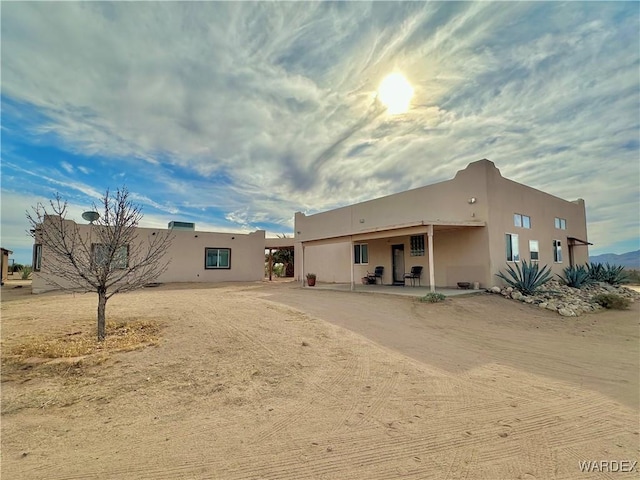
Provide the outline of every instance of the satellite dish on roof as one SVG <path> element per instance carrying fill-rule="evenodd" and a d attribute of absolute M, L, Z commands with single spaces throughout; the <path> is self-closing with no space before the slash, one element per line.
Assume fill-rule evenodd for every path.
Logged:
<path fill-rule="evenodd" d="M 81 214 L 83 219 L 92 223 L 97 220 L 100 216 L 98 212 L 92 211 L 88 211 Z"/>

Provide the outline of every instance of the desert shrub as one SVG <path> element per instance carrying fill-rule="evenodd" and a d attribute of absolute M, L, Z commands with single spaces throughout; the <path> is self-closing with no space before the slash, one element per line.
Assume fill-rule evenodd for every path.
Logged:
<path fill-rule="evenodd" d="M 21 271 L 21 279 L 24 280 L 28 280 L 32 272 L 32 267 L 28 266 L 24 266 Z"/>
<path fill-rule="evenodd" d="M 536 262 L 528 264 L 526 260 L 522 260 L 522 269 L 518 263 L 515 264 L 515 270 L 511 265 L 507 264 L 508 269 L 507 272 L 508 276 L 501 272 L 496 275 L 505 281 L 509 285 L 526 295 L 531 295 L 541 286 L 546 283 L 553 277 L 550 268 L 545 265 L 541 270 Z"/>
<path fill-rule="evenodd" d="M 594 282 L 590 277 L 586 267 L 584 266 L 570 266 L 563 269 L 562 275 L 558 275 L 560 278 L 567 286 L 575 288 L 580 288 Z"/>
<path fill-rule="evenodd" d="M 437 303 L 445 300 L 446 296 L 440 293 L 431 292 L 420 298 L 420 301 L 428 303 Z"/>
<path fill-rule="evenodd" d="M 17 263 L 15 263 L 9 267 L 9 271 L 15 273 L 22 271 L 22 270 L 24 267 L 24 265 Z"/>
<path fill-rule="evenodd" d="M 629 308 L 630 302 L 627 298 L 622 297 L 622 296 L 610 293 L 604 293 L 593 297 L 593 301 L 607 309 L 612 309 L 623 310 Z"/>

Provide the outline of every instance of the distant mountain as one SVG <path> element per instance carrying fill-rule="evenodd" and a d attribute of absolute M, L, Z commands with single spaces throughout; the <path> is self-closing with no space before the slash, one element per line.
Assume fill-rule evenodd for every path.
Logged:
<path fill-rule="evenodd" d="M 640 250 L 629 252 L 622 254 L 616 254 L 610 253 L 593 256 L 590 256 L 590 262 L 601 263 L 605 263 L 621 265 L 629 269 L 640 269 Z"/>

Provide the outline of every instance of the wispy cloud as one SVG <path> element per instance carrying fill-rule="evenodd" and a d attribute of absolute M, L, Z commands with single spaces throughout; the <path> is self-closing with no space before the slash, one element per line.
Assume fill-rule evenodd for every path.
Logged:
<path fill-rule="evenodd" d="M 294 210 L 313 212 L 450 178 L 470 161 L 490 157 L 507 177 L 569 199 L 586 198 L 592 239 L 600 248 L 637 238 L 640 79 L 640 23 L 637 3 L 464 2 L 168 3 L 20 3 L 2 5 L 2 99 L 20 105 L 3 113 L 3 153 L 13 139 L 54 147 L 65 154 L 56 162 L 67 177 L 3 164 L 3 172 L 94 198 L 109 181 L 129 184 L 152 214 L 180 215 L 221 228 L 291 227 Z M 382 113 L 374 93 L 381 79 L 394 69 L 404 73 L 416 89 L 411 112 L 398 118 Z"/>

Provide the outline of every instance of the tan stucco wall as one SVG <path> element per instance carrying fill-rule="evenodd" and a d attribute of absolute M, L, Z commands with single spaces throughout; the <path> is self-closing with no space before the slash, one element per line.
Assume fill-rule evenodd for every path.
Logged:
<path fill-rule="evenodd" d="M 570 202 L 504 178 L 492 162 L 481 160 L 458 172 L 452 180 L 309 216 L 298 212 L 295 216 L 296 241 L 299 249 L 301 243 L 336 237 L 346 246 L 347 253 L 338 258 L 333 258 L 324 252 L 306 249 L 306 264 L 319 261 L 324 269 L 340 271 L 336 281 L 349 281 L 351 277 L 349 243 L 351 239 L 372 231 L 412 225 L 434 223 L 434 259 L 435 283 L 439 286 L 455 286 L 457 282 L 479 282 L 482 288 L 499 283 L 495 274 L 506 268 L 505 233 L 519 234 L 520 257 L 529 260 L 529 240 L 539 240 L 540 265 L 548 264 L 556 274 L 569 264 L 568 236 L 587 241 L 586 219 L 584 201 Z M 370 261 L 368 266 L 354 265 L 354 280 L 358 281 L 368 271 L 373 271 L 376 265 L 383 265 L 385 269 L 384 283 L 392 283 L 391 243 L 405 244 L 405 270 L 409 271 L 412 265 L 424 265 L 423 283 L 428 284 L 428 257 L 410 257 L 409 235 L 395 237 L 390 231 L 385 239 L 368 240 Z M 528 215 L 531 219 L 532 229 L 514 227 L 513 213 Z M 562 240 L 563 264 L 553 264 L 553 239 Z M 574 247 L 574 263 L 581 264 L 588 260 L 587 246 Z M 451 228 L 437 225 L 437 223 L 476 222 L 487 226 Z M 554 217 L 564 218 L 567 222 L 567 230 L 555 230 Z M 342 263 L 346 256 L 347 271 Z M 316 253 L 321 254 L 321 258 L 315 259 Z M 298 268 L 297 277 L 302 273 Z"/>
<path fill-rule="evenodd" d="M 174 230 L 172 243 L 164 259 L 170 261 L 168 269 L 155 280 L 162 283 L 177 282 L 212 282 L 235 281 L 261 281 L 264 275 L 264 260 L 265 232 L 261 230 L 248 234 L 237 234 Z M 48 251 L 43 248 L 41 272 L 34 272 L 32 285 L 34 294 L 58 288 L 47 282 L 48 275 L 55 275 L 56 270 Z M 205 247 L 231 249 L 231 269 L 205 269 Z M 144 246 L 153 233 L 165 233 L 165 230 L 138 228 L 138 245 Z M 88 236 L 92 227 L 88 225 L 78 225 L 81 235 Z M 131 245 L 130 249 L 132 256 L 135 246 Z M 66 222 L 72 227 L 74 222 Z"/>
<path fill-rule="evenodd" d="M 304 253 L 304 266 L 303 264 L 302 249 L 300 244 L 296 245 L 294 256 L 295 260 L 294 267 L 296 279 L 305 278 L 306 273 L 316 273 L 318 282 L 339 283 L 350 282 L 350 244 L 345 242 L 318 245 L 306 246 Z"/>
<path fill-rule="evenodd" d="M 233 281 L 258 281 L 264 278 L 264 252 L 265 240 L 264 231 L 258 231 L 248 234 L 237 234 L 185 231 L 174 231 L 175 237 L 166 255 L 172 260 L 167 271 L 159 277 L 158 282 L 210 282 Z M 211 248 L 231 248 L 231 269 L 204 269 L 206 247 Z"/>
<path fill-rule="evenodd" d="M 530 260 L 529 247 L 529 240 L 537 240 L 539 244 L 539 266 L 549 265 L 554 274 L 560 274 L 565 267 L 569 266 L 569 250 L 567 237 L 574 237 L 587 241 L 586 215 L 584 200 L 579 200 L 575 202 L 567 201 L 497 175 L 489 176 L 488 190 L 489 194 L 489 241 L 491 252 L 491 274 L 507 269 L 505 233 L 518 234 L 520 255 L 521 259 Z M 574 264 L 579 265 L 588 261 L 588 248 L 584 246 L 574 247 Z M 516 212 L 531 217 L 531 229 L 515 227 L 513 217 Z M 562 241 L 562 263 L 553 263 L 553 239 Z M 566 219 L 567 230 L 555 229 L 555 217 Z M 501 284 L 495 275 L 491 282 Z"/>

